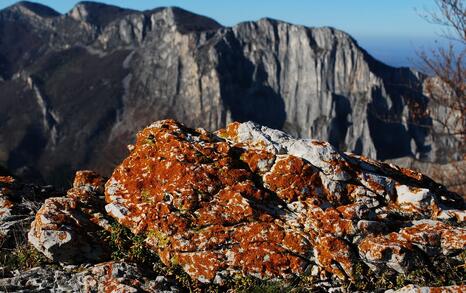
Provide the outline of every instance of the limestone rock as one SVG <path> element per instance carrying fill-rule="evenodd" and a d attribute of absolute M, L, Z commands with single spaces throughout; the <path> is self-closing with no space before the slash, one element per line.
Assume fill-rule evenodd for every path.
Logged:
<path fill-rule="evenodd" d="M 449 163 L 443 164 L 438 164 L 426 161 L 421 161 L 414 158 L 409 157 L 405 157 L 401 158 L 390 160 L 391 163 L 404 167 L 415 170 L 422 170 L 422 172 L 431 178 L 438 182 L 441 182 L 451 190 L 463 195 L 466 200 L 466 160 L 458 161 L 454 161 Z"/>
<path fill-rule="evenodd" d="M 36 213 L 41 205 L 47 197 L 60 194 L 50 186 L 41 186 L 24 183 L 10 176 L 0 176 L 0 248 L 4 249 L 14 247 L 17 242 L 21 242 L 24 238 Z"/>
<path fill-rule="evenodd" d="M 387 293 L 439 293 L 458 293 L 465 292 L 466 290 L 466 285 L 457 285 L 438 287 L 425 287 L 414 285 L 408 285 L 404 287 L 397 290 L 388 290 L 384 292 Z"/>
<path fill-rule="evenodd" d="M 385 270 L 406 273 L 418 265 L 428 265 L 428 258 L 441 255 L 453 259 L 466 249 L 466 232 L 464 224 L 465 203 L 463 199 L 420 173 L 352 154 L 339 152 L 327 142 L 297 139 L 283 132 L 252 123 L 233 123 L 214 133 L 201 129 L 191 129 L 173 120 L 162 120 L 152 124 L 140 132 L 130 154 L 115 170 L 105 186 L 106 211 L 134 233 L 144 236 L 148 246 L 157 253 L 166 265 L 178 264 L 193 278 L 205 283 L 220 283 L 236 274 L 250 275 L 265 279 L 284 278 L 305 274 L 310 271 L 324 279 L 328 276 L 336 276 L 341 280 L 355 278 L 355 265 L 362 261 L 375 271 Z"/>
<path fill-rule="evenodd" d="M 65 263 L 75 263 L 94 262 L 105 259 L 109 256 L 109 252 L 103 241 L 98 236 L 98 231 L 103 229 L 108 228 L 109 224 L 102 212 L 103 210 L 103 199 L 99 199 L 99 192 L 102 192 L 105 180 L 94 172 L 88 171 L 78 171 L 72 188 L 68 191 L 68 197 L 54 197 L 46 199 L 40 210 L 36 213 L 35 218 L 31 225 L 31 229 L 28 234 L 28 239 L 31 244 L 48 258 L 56 262 Z"/>
<path fill-rule="evenodd" d="M 8 278 L 0 279 L 0 287 L 7 292 L 114 292 L 150 292 L 154 293 L 169 292 L 179 292 L 176 284 L 162 276 L 155 277 L 151 280 L 142 274 L 136 265 L 123 262 L 108 262 L 91 266 L 86 268 L 70 267 L 59 269 L 51 267 L 37 267 L 24 272 L 18 272 L 15 276 Z"/>

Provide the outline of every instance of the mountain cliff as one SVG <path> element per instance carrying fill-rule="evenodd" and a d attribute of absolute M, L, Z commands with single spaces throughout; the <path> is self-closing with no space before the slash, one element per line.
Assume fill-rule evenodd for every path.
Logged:
<path fill-rule="evenodd" d="M 28 2 L 20 2 L 0 11 L 0 162 L 16 174 L 57 184 L 68 183 L 75 169 L 90 168 L 107 175 L 126 153 L 126 145 L 134 140 L 133 133 L 156 119 L 174 118 L 190 126 L 203 127 L 210 130 L 221 128 L 233 120 L 242 121 L 252 120 L 263 125 L 284 130 L 297 137 L 329 140 L 337 148 L 383 160 L 411 156 L 437 162 L 461 157 L 456 150 L 460 142 L 449 136 L 434 137 L 429 131 L 433 118 L 413 116 L 413 107 L 428 108 L 427 98 L 423 94 L 424 75 L 407 68 L 393 68 L 374 59 L 347 34 L 333 28 L 310 28 L 265 18 L 257 21 L 241 23 L 232 27 L 225 27 L 213 20 L 175 7 L 136 11 L 93 2 L 80 2 L 69 12 L 63 15 L 45 6 Z"/>

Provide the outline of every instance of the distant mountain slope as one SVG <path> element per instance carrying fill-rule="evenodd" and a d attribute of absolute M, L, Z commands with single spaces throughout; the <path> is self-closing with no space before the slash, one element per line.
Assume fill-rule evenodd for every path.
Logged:
<path fill-rule="evenodd" d="M 132 141 L 132 134 L 154 120 L 173 118 L 192 126 L 216 129 L 233 120 L 252 120 L 264 125 L 285 130 L 297 136 L 326 139 L 339 148 L 380 159 L 415 156 L 438 162 L 454 157 L 458 142 L 449 137 L 432 137 L 425 126 L 431 123 L 429 117 L 414 121 L 408 105 L 427 106 L 422 91 L 424 76 L 407 68 L 393 68 L 379 62 L 367 54 L 347 33 L 331 28 L 309 28 L 270 19 L 241 23 L 233 27 L 224 27 L 212 19 L 172 7 L 140 12 L 92 2 L 80 2 L 69 13 L 62 15 L 45 6 L 29 2 L 20 2 L 0 12 L 0 163 L 25 177 L 42 178 L 51 183 L 67 183 L 74 169 L 92 168 L 106 175 L 126 153 L 126 145 Z"/>

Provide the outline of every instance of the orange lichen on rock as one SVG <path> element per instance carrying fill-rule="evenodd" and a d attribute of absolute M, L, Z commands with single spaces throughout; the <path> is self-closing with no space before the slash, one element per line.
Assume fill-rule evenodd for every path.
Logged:
<path fill-rule="evenodd" d="M 269 151 L 261 150 L 248 149 L 241 155 L 240 159 L 248 164 L 251 171 L 256 173 L 263 174 L 271 169 L 274 163 L 275 159 L 275 155 Z"/>
<path fill-rule="evenodd" d="M 13 177 L 9 176 L 0 176 L 0 184 L 11 184 L 15 182 L 15 179 Z"/>
<path fill-rule="evenodd" d="M 164 120 L 152 124 L 139 133 L 130 154 L 115 170 L 105 186 L 106 211 L 135 234 L 144 235 L 146 243 L 166 265 L 180 265 L 191 277 L 200 281 L 222 283 L 223 279 L 238 273 L 264 278 L 283 278 L 304 274 L 307 268 L 318 266 L 318 271 L 330 273 L 342 279 L 354 277 L 353 266 L 358 261 L 362 261 L 375 270 L 387 268 L 401 272 L 408 271 L 420 245 L 435 246 L 439 249 L 428 253 L 446 253 L 464 248 L 463 229 L 444 223 L 424 227 L 420 220 L 430 220 L 434 214 L 441 220 L 451 220 L 464 210 L 464 203 L 423 177 L 387 164 L 349 154 L 341 154 L 328 143 L 295 139 L 282 132 L 250 123 L 233 123 L 215 133 L 210 133 L 202 129 L 190 129 L 173 120 Z M 92 174 L 85 173 L 77 181 L 79 186 L 92 186 Z M 413 204 L 421 211 L 412 214 L 402 207 Z"/>
<path fill-rule="evenodd" d="M 413 250 L 412 247 L 412 243 L 408 242 L 397 233 L 394 232 L 387 235 L 370 235 L 364 238 L 358 245 L 359 253 L 362 258 L 370 267 L 374 268 L 387 265 L 386 266 L 401 273 L 407 272 L 411 264 L 409 263 L 410 257 L 409 257 Z"/>
<path fill-rule="evenodd" d="M 221 190 L 209 204 L 203 203 L 201 208 L 200 208 L 195 212 L 196 220 L 196 224 L 200 226 L 217 225 L 233 225 L 247 220 L 253 216 L 253 210 L 246 199 L 239 193 L 227 187 L 227 188 Z"/>
<path fill-rule="evenodd" d="M 413 170 L 405 168 L 399 167 L 400 172 L 401 172 L 405 175 L 418 181 L 421 181 L 425 176 L 423 174 Z"/>
<path fill-rule="evenodd" d="M 11 192 L 13 188 L 14 190 L 15 180 L 13 177 L 9 176 L 0 176 L 0 195 L 4 200 L 4 208 L 9 208 L 9 206 L 8 206 L 11 201 L 7 199 L 7 197 Z"/>
<path fill-rule="evenodd" d="M 300 158 L 293 156 L 284 156 L 278 158 L 271 171 L 264 175 L 264 186 L 273 191 L 282 199 L 288 202 L 292 202 L 299 199 L 304 199 L 307 197 L 313 196 L 317 197 L 316 189 L 322 187 L 317 184 L 321 180 L 318 176 L 318 171 L 311 165 Z"/>
<path fill-rule="evenodd" d="M 238 128 L 240 124 L 239 122 L 234 122 L 229 124 L 224 128 L 217 131 L 217 135 L 223 138 L 228 138 L 234 141 L 238 133 Z"/>
<path fill-rule="evenodd" d="M 207 282 L 214 279 L 216 275 L 216 272 L 227 265 L 223 259 L 223 255 L 217 252 L 213 251 L 201 251 L 199 252 L 191 252 L 177 253 L 175 256 L 177 264 L 180 264 L 189 275 L 194 276 L 201 282 Z"/>
<path fill-rule="evenodd" d="M 293 238 L 277 226 L 268 223 L 277 216 L 259 207 L 268 196 L 268 192 L 261 186 L 256 184 L 254 172 L 261 168 L 260 160 L 264 159 L 273 163 L 275 157 L 266 152 L 247 152 L 231 147 L 222 140 L 208 135 L 199 130 L 191 130 L 171 120 L 166 120 L 153 125 L 138 134 L 135 147 L 131 154 L 116 170 L 107 184 L 106 199 L 108 203 L 107 210 L 135 233 L 146 233 L 149 245 L 159 253 L 165 255 L 161 259 L 168 265 L 173 259 L 186 270 L 188 274 L 201 281 L 212 281 L 224 265 L 212 260 L 215 255 L 225 255 L 225 245 L 233 245 L 239 249 L 231 258 L 231 267 L 241 267 L 241 271 L 258 273 L 267 276 L 274 276 L 277 271 L 273 263 L 260 268 L 252 268 L 252 264 L 258 265 L 256 259 L 250 259 L 253 255 L 265 257 L 269 255 L 272 260 L 289 263 L 298 263 L 290 250 L 296 250 L 298 254 L 306 252 L 297 236 Z M 286 236 L 285 245 L 290 251 L 280 246 Z M 210 254 L 204 251 L 199 249 L 208 249 Z M 271 225 L 276 228 L 266 230 Z M 298 243 L 289 243 L 295 239 Z M 273 273 L 267 270 L 274 268 Z"/>
<path fill-rule="evenodd" d="M 345 278 L 349 277 L 352 278 L 353 274 L 353 269 L 352 271 L 353 264 L 352 260 L 351 249 L 349 245 L 343 240 L 335 237 L 330 235 L 323 236 L 318 238 L 319 245 L 316 245 L 315 250 L 316 257 L 319 265 L 323 267 L 329 272 L 335 274 L 341 278 Z"/>
<path fill-rule="evenodd" d="M 90 204 L 92 200 L 93 205 L 97 204 L 96 201 L 98 200 L 96 197 L 104 192 L 105 185 L 106 179 L 95 172 L 87 170 L 76 171 L 72 189 L 71 187 L 67 192 L 67 196 L 75 199 L 82 203 L 86 203 Z"/>
<path fill-rule="evenodd" d="M 440 249 L 446 254 L 447 254 L 453 251 L 461 251 L 466 249 L 466 229 L 457 227 L 452 227 L 442 222 L 430 220 L 422 220 L 420 221 L 415 221 L 413 226 L 401 229 L 400 233 L 403 238 L 419 247 L 421 249 L 426 251 L 436 248 Z"/>
<path fill-rule="evenodd" d="M 28 240 L 34 247 L 50 259 L 56 261 L 63 263 L 78 263 L 82 261 L 88 261 L 92 262 L 104 259 L 109 256 L 109 251 L 105 244 L 99 239 L 93 236 L 96 231 L 103 229 L 109 229 L 110 226 L 103 213 L 103 201 L 98 197 L 102 195 L 104 179 L 96 173 L 88 171 L 77 171 L 74 186 L 74 187 L 68 190 L 67 197 L 53 197 L 46 199 L 44 203 L 35 216 L 35 218 L 31 225 L 31 229 L 28 234 Z"/>
<path fill-rule="evenodd" d="M 59 197 L 54 197 L 46 200 L 44 204 L 37 213 L 35 219 L 31 225 L 31 229 L 28 235 L 29 242 L 38 250 L 50 259 L 56 261 L 64 263 L 78 263 L 83 260 L 88 261 L 95 261 L 103 259 L 108 256 L 108 252 L 101 244 L 99 240 L 92 237 L 91 234 L 98 230 L 98 226 L 93 223 L 77 208 L 78 204 L 77 201 L 71 198 Z"/>
<path fill-rule="evenodd" d="M 310 224 L 317 233 L 324 234 L 329 234 L 338 236 L 353 235 L 356 231 L 352 219 L 345 218 L 345 216 L 335 208 L 330 208 L 323 210 L 319 208 L 313 208 L 315 209 L 310 209 L 308 215 Z"/>

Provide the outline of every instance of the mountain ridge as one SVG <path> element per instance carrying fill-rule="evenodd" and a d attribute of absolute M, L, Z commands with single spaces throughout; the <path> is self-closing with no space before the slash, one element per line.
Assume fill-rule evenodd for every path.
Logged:
<path fill-rule="evenodd" d="M 133 133 L 154 120 L 172 118 L 182 121 L 189 126 L 217 130 L 233 120 L 244 121 L 251 120 L 270 127 L 284 130 L 298 137 L 309 137 L 328 140 L 338 148 L 380 159 L 413 156 L 440 163 L 459 154 L 453 152 L 458 143 L 453 138 L 434 138 L 425 127 L 432 124 L 430 117 L 422 121 L 414 121 L 409 109 L 412 102 L 427 108 L 427 101 L 422 89 L 426 76 L 407 68 L 393 68 L 374 59 L 348 34 L 334 28 L 310 28 L 265 18 L 226 27 L 211 19 L 179 8 L 159 8 L 144 11 L 120 10 L 120 15 L 105 15 L 100 5 L 94 3 L 86 8 L 92 7 L 95 24 L 71 17 L 71 13 L 79 4 L 69 12 L 52 18 L 36 18 L 26 14 L 21 17 L 11 17 L 5 9 L 0 11 L 0 93 L 0 99 L 5 106 L 0 111 L 4 118 L 0 123 L 0 161 L 12 171 L 59 184 L 68 181 L 74 170 L 88 168 L 107 174 L 126 153 L 125 146 L 133 140 Z M 105 152 L 106 156 L 95 156 L 99 152 Z"/>
<path fill-rule="evenodd" d="M 12 11 L 19 10 L 21 13 L 21 9 L 26 9 L 31 12 L 43 17 L 53 17 L 60 16 L 61 14 L 48 6 L 39 3 L 28 1 L 20 1 L 3 9 L 1 10 L 4 11 Z"/>

